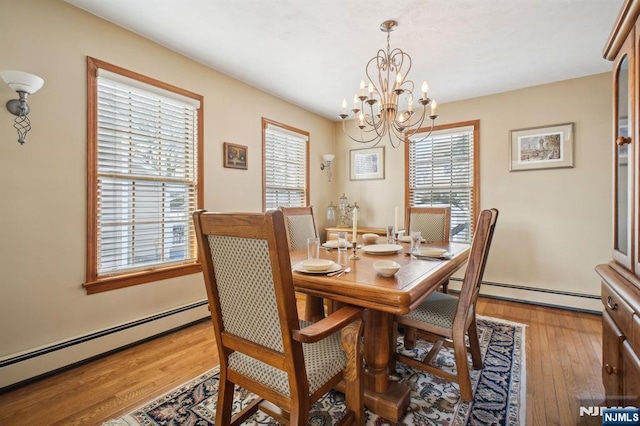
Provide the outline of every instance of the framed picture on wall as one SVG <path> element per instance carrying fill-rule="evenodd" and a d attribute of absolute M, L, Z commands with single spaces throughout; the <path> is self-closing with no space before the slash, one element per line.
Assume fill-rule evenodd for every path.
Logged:
<path fill-rule="evenodd" d="M 510 130 L 510 171 L 574 167 L 573 147 L 574 143 L 573 133 L 573 122 L 555 125 L 514 130 Z"/>
<path fill-rule="evenodd" d="M 247 146 L 240 145 L 224 142 L 224 150 L 223 154 L 224 158 L 224 167 L 228 168 L 232 168 L 248 170 L 247 164 L 248 148 Z"/>
<path fill-rule="evenodd" d="M 377 148 L 371 148 L 350 150 L 350 180 L 366 180 L 383 179 L 385 178 L 384 169 L 384 147 L 379 147 Z"/>

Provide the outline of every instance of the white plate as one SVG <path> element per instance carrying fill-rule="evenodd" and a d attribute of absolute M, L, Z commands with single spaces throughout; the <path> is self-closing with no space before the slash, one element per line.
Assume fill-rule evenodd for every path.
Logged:
<path fill-rule="evenodd" d="M 333 261 L 325 259 L 309 259 L 301 262 L 301 264 L 306 270 L 315 271 L 325 271 L 329 269 L 334 265 Z"/>
<path fill-rule="evenodd" d="M 329 240 L 322 244 L 323 247 L 328 248 L 338 248 L 338 240 Z"/>
<path fill-rule="evenodd" d="M 403 249 L 402 245 L 394 244 L 374 244 L 372 245 L 363 246 L 362 250 L 369 254 L 389 254 L 396 253 Z"/>
<path fill-rule="evenodd" d="M 298 263 L 294 265 L 293 264 L 292 270 L 296 272 L 311 274 L 324 274 L 334 272 L 339 270 L 343 267 L 339 264 L 335 263 L 329 269 L 320 271 L 316 270 L 309 270 L 305 268 L 302 264 L 303 263 Z"/>
<path fill-rule="evenodd" d="M 447 251 L 445 249 L 432 247 L 422 247 L 424 248 L 420 248 L 420 256 L 433 257 L 444 257 Z"/>

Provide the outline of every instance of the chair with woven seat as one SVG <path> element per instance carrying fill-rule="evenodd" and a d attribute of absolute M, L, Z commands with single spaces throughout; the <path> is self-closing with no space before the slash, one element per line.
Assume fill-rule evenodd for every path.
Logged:
<path fill-rule="evenodd" d="M 459 297 L 436 292 L 428 296 L 422 304 L 408 314 L 396 317 L 397 323 L 405 328 L 404 347 L 411 350 L 415 344 L 416 337 L 435 342 L 423 361 L 398 353 L 396 359 L 404 363 L 458 383 L 461 397 L 468 402 L 474 398 L 470 378 L 467 351 L 471 354 L 473 367 L 477 369 L 482 368 L 482 362 L 476 322 L 476 303 L 499 211 L 491 208 L 480 213 L 472 242 L 470 253 Z M 453 347 L 457 375 L 442 370 L 433 362 L 445 342 Z M 469 342 L 468 349 L 465 340 L 467 334 Z"/>
<path fill-rule="evenodd" d="M 448 242 L 450 239 L 450 207 L 408 207 L 406 211 L 405 226 L 409 236 L 411 232 L 419 231 L 426 242 Z M 443 293 L 447 293 L 448 289 L 449 280 L 446 279 L 438 285 Z"/>
<path fill-rule="evenodd" d="M 307 238 L 313 238 L 318 237 L 314 214 L 312 205 L 307 207 L 279 207 L 278 210 L 282 211 L 285 219 L 287 240 L 289 245 L 289 249 L 293 251 L 307 248 Z M 315 322 L 324 317 L 324 308 L 323 299 L 315 296 L 305 295 L 305 301 L 304 320 Z"/>
<path fill-rule="evenodd" d="M 451 211 L 450 207 L 408 207 L 406 212 L 405 227 L 408 231 L 407 235 L 410 235 L 410 232 L 420 231 L 424 240 L 428 242 L 448 242 L 450 238 L 450 221 Z"/>
<path fill-rule="evenodd" d="M 362 309 L 347 305 L 319 322 L 311 323 L 299 320 L 296 305 L 291 266 L 283 214 L 279 211 L 271 211 L 264 214 L 227 214 L 199 211 L 193 214 L 200 256 L 220 361 L 220 376 L 215 425 L 235 425 L 244 422 L 259 409 L 283 424 L 307 425 L 311 404 L 337 385 L 344 386 L 347 410 L 340 424 L 362 424 L 364 415 L 362 376 L 362 360 L 359 341 L 362 328 Z M 260 397 L 232 417 L 234 389 L 235 384 Z"/>

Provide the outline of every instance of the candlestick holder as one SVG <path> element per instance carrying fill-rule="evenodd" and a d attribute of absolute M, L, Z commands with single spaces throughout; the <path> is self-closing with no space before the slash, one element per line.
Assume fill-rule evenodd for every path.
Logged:
<path fill-rule="evenodd" d="M 353 254 L 349 256 L 349 260 L 358 260 L 362 259 L 357 255 L 357 243 L 358 242 L 354 241 L 352 243 L 353 250 Z"/>

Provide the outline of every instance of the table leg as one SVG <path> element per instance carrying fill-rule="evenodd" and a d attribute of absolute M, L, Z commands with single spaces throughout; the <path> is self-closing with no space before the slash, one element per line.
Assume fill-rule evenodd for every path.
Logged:
<path fill-rule="evenodd" d="M 364 376 L 365 388 L 365 405 L 371 410 L 379 415 L 395 422 L 401 422 L 409 405 L 410 390 L 407 386 L 389 381 L 390 367 L 394 365 L 395 338 L 394 323 L 394 315 L 374 310 L 366 310 L 365 315 L 364 348 L 365 366 Z"/>

